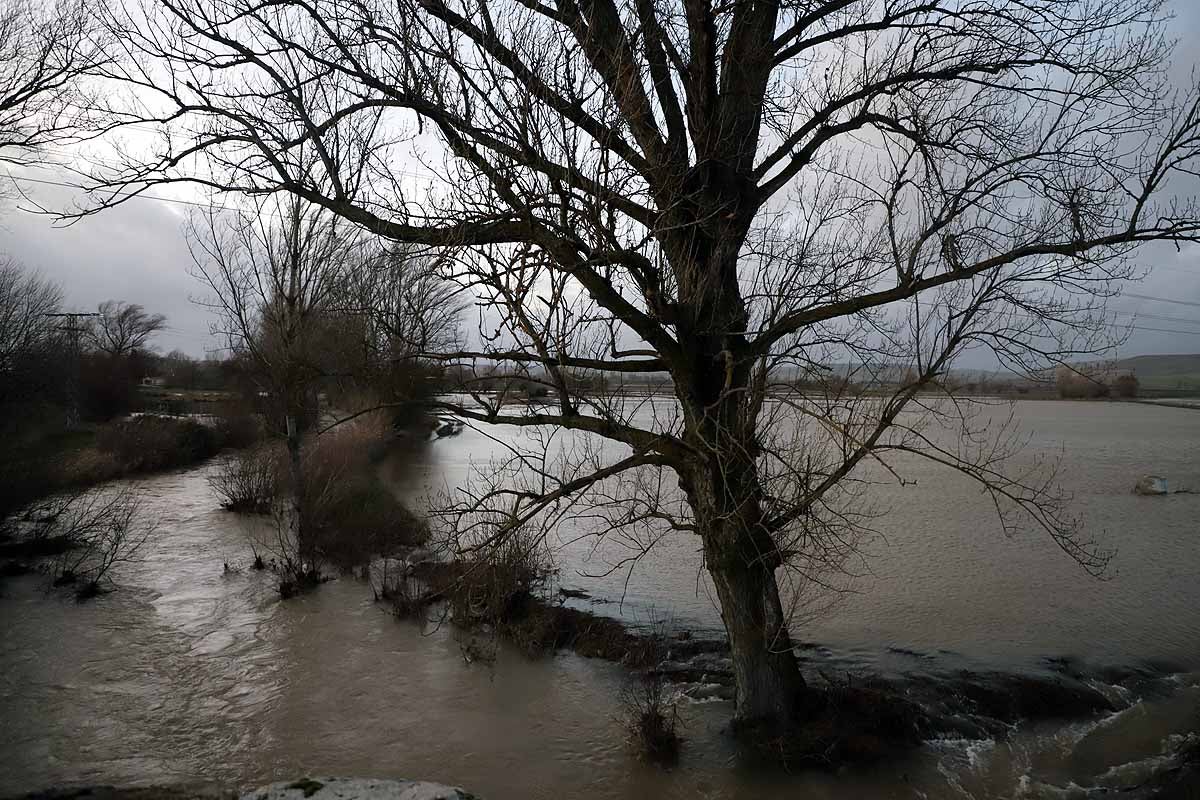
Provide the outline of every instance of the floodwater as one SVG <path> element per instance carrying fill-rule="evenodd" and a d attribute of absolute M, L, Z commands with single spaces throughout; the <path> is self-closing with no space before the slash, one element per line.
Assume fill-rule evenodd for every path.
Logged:
<path fill-rule="evenodd" d="M 681 704 L 685 741 L 682 763 L 670 771 L 644 765 L 629 755 L 618 719 L 622 668 L 569 654 L 533 661 L 502 648 L 493 668 L 469 662 L 450 627 L 395 620 L 373 603 L 366 584 L 344 577 L 307 596 L 279 603 L 270 574 L 249 571 L 244 522 L 218 509 L 205 483 L 206 466 L 142 480 L 160 524 L 142 562 L 119 566 L 117 591 L 84 605 L 48 590 L 39 576 L 6 579 L 0 591 L 0 796 L 50 785 L 85 783 L 145 784 L 202 779 L 249 785 L 311 773 L 421 778 L 465 786 L 485 798 L 790 797 L 823 798 L 1086 797 L 1103 789 L 1136 785 L 1171 765 L 1164 753 L 1195 725 L 1200 700 L 1200 494 L 1145 499 L 1129 492 L 1137 476 L 1152 472 L 1200 489 L 1200 411 L 1129 404 L 1021 402 L 1015 413 L 1031 439 L 1026 454 L 1062 454 L 1063 479 L 1092 535 L 1117 550 L 1108 579 L 1093 580 L 1037 532 L 1005 537 L 989 515 L 990 502 L 968 483 L 922 464 L 908 465 L 916 486 L 879 486 L 873 493 L 884 513 L 852 590 L 823 615 L 798 625 L 795 634 L 837 670 L 930 674 L 966 668 L 1040 672 L 1067 658 L 1123 707 L 1116 713 L 1068 721 L 1019 724 L 1002 737 L 933 741 L 900 762 L 833 775 L 753 769 L 740 763 L 723 728 L 732 710 L 724 701 Z M 609 546 L 577 541 L 561 551 L 562 583 L 611 602 L 586 607 L 637 621 L 665 615 L 684 627 L 718 628 L 693 540 L 667 540 L 628 575 L 593 578 L 621 556 Z M 404 477 L 405 491 L 458 483 L 496 447 L 489 437 L 471 431 L 432 443 L 419 470 Z M 1116 687 L 1101 682 L 1121 669 L 1139 670 L 1144 679 Z"/>

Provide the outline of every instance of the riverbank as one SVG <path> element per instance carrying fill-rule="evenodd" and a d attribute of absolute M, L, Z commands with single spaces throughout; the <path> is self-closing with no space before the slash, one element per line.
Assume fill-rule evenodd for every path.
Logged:
<path fill-rule="evenodd" d="M 1179 408 L 1193 410 L 1200 410 L 1200 398 L 1166 398 L 1160 399 L 1142 398 L 1125 400 L 1124 402 L 1136 403 L 1140 404 L 1174 408 Z"/>
<path fill-rule="evenodd" d="M 72 428 L 55 429 L 9 443 L 4 454 L 4 464 L 0 474 L 5 490 L 0 519 L 7 513 L 23 508 L 57 492 L 87 488 L 109 481 L 194 465 L 209 459 L 224 448 L 243 448 L 257 441 L 261 434 L 260 423 L 255 417 L 222 417 L 207 425 L 190 418 L 152 415 L 137 415 L 103 423 L 84 423 Z"/>
<path fill-rule="evenodd" d="M 146 527 L 132 519 L 141 503 L 135 492 L 118 491 L 105 498 L 90 490 L 105 483 L 200 464 L 227 447 L 245 447 L 259 437 L 258 421 L 225 418 L 210 426 L 187 418 L 140 415 L 125 419 L 63 431 L 22 442 L 0 468 L 0 480 L 5 492 L 0 513 L 0 577 L 9 577 L 47 568 L 39 562 L 52 557 L 57 562 L 49 568 L 55 586 L 75 585 L 79 599 L 90 599 L 101 591 L 100 581 L 114 563 L 132 556 L 140 546 L 139 538 Z"/>

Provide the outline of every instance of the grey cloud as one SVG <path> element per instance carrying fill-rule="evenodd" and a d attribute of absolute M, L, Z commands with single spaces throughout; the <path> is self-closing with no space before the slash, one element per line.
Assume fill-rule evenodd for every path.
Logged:
<path fill-rule="evenodd" d="M 0 250 L 63 285 L 68 304 L 80 310 L 93 310 L 103 300 L 117 299 L 145 306 L 150 312 L 166 314 L 169 328 L 154 339 L 161 352 L 179 349 L 198 357 L 219 344 L 209 335 L 210 313 L 189 299 L 202 294 L 201 286 L 189 273 L 191 260 L 182 230 L 187 208 L 154 200 L 136 200 L 65 227 L 47 216 L 19 209 L 28 204 L 10 196 L 0 208 Z M 73 190 L 26 183 L 22 187 L 40 204 L 57 210 L 71 207 Z"/>
<path fill-rule="evenodd" d="M 163 351 L 178 348 L 197 356 L 220 344 L 208 335 L 209 313 L 189 300 L 203 291 L 188 272 L 191 261 L 181 229 L 187 208 L 150 200 L 136 200 L 66 228 L 56 228 L 49 218 L 18 211 L 11 200 L 0 206 L 0 251 L 11 255 L 64 285 L 71 305 L 89 309 L 105 299 L 115 298 L 137 303 L 168 316 L 171 328 L 156 341 Z M 1193 324 L 1143 318 L 1119 354 L 1200 352 L 1200 307 L 1143 300 L 1125 297 L 1111 303 L 1114 309 L 1197 321 Z M 1200 246 L 1187 247 L 1153 246 L 1139 251 L 1136 262 L 1150 271 L 1145 282 L 1128 285 L 1129 292 L 1200 304 Z M 1192 0 L 1176 0 L 1168 6 L 1175 16 L 1166 25 L 1166 35 L 1178 43 L 1169 75 L 1181 88 L 1193 79 L 1195 65 L 1200 64 L 1200 4 Z M 66 207 L 72 199 L 70 190 L 42 186 L 29 188 L 35 200 L 51 207 Z M 1184 194 L 1200 194 L 1200 186 L 1176 187 Z M 1197 330 L 1197 334 L 1144 330 L 1154 328 L 1175 331 Z M 1114 315 L 1114 322 L 1130 322 L 1129 316 Z"/>

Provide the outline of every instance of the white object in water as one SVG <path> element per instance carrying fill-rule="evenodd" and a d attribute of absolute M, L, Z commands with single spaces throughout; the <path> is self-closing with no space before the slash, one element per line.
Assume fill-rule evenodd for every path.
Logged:
<path fill-rule="evenodd" d="M 1170 493 L 1166 479 L 1152 475 L 1147 475 L 1139 479 L 1135 485 L 1134 492 L 1141 495 L 1165 495 Z"/>

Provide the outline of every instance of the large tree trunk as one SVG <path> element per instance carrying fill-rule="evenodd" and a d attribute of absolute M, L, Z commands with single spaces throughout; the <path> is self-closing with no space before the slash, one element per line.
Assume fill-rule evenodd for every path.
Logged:
<path fill-rule="evenodd" d="M 764 524 L 763 493 L 757 466 L 758 445 L 757 418 L 764 387 L 751 385 L 754 357 L 748 357 L 745 334 L 750 319 L 738 285 L 738 253 L 744 233 L 727 214 L 713 212 L 705 218 L 720 220 L 711 231 L 703 226 L 688 228 L 689 240 L 677 256 L 680 305 L 689 311 L 678 320 L 679 336 L 687 356 L 684 366 L 675 371 L 676 389 L 687 423 L 687 438 L 702 457 L 684 471 L 683 482 L 704 546 L 706 564 L 716 587 L 732 652 L 736 691 L 735 723 L 740 727 L 787 728 L 798 720 L 807 688 L 792 647 L 775 572 L 784 561 L 772 534 Z M 709 164 L 710 193 L 729 200 L 729 207 L 740 208 L 736 183 Z"/>
<path fill-rule="evenodd" d="M 721 603 L 722 616 L 730 641 L 736 686 L 735 722 L 740 725 L 782 728 L 796 721 L 807 688 L 792 648 L 773 570 L 762 564 L 738 565 L 727 563 L 709 568 Z"/>
<path fill-rule="evenodd" d="M 705 551 L 706 564 L 719 596 L 722 617 L 730 642 L 736 686 L 735 723 L 740 726 L 782 729 L 798 721 L 807 687 L 794 654 L 776 576 L 782 559 L 773 539 L 761 524 L 761 494 L 753 461 L 733 458 L 689 487 Z"/>

